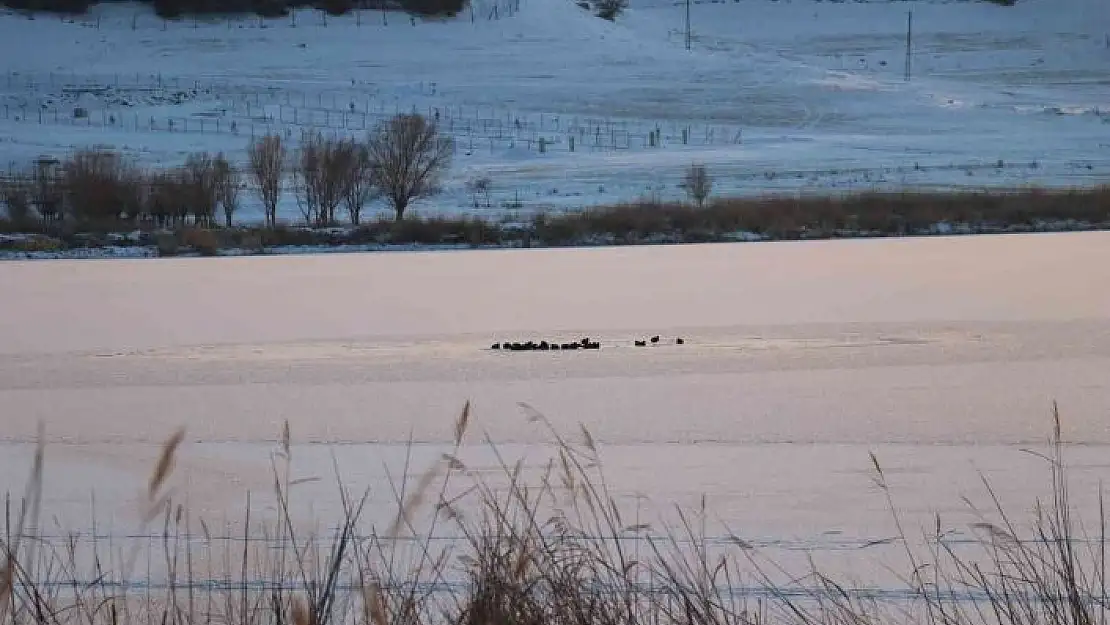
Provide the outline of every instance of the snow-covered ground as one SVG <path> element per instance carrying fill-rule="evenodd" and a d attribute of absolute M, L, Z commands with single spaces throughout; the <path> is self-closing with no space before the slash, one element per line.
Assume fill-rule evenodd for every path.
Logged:
<path fill-rule="evenodd" d="M 1110 179 L 1110 8 L 1106 0 L 1022 0 L 1012 8 L 981 2 L 836 2 L 747 0 L 693 3 L 691 49 L 684 49 L 684 5 L 665 0 L 638 0 L 615 24 L 598 19 L 566 0 L 476 0 L 473 10 L 454 20 L 420 21 L 370 11 L 338 18 L 305 9 L 288 18 L 163 22 L 141 6 L 101 6 L 80 19 L 0 14 L 0 107 L 0 161 L 15 170 L 39 154 L 61 155 L 75 146 L 110 144 L 152 165 L 178 165 L 191 150 L 224 151 L 242 160 L 250 136 L 278 130 L 296 140 L 302 129 L 358 135 L 385 116 L 414 109 L 435 117 L 457 140 L 456 160 L 443 195 L 417 205 L 417 213 L 468 212 L 499 215 L 651 197 L 676 198 L 682 170 L 693 161 L 708 164 L 719 194 L 842 191 L 900 186 L 941 187 L 1089 184 Z M 492 207 L 474 208 L 464 182 L 484 175 L 493 181 Z M 913 11 L 912 79 L 904 80 L 907 12 Z M 299 214 L 291 196 L 281 210 L 291 220 Z M 258 219 L 258 208 L 251 203 L 241 218 Z M 658 129 L 661 143 L 652 147 L 649 137 Z"/>

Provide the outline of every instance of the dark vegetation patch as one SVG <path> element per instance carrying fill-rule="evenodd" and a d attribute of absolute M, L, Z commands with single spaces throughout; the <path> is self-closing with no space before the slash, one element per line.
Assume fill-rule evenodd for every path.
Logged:
<path fill-rule="evenodd" d="M 280 17 L 288 14 L 292 8 L 313 7 L 334 15 L 342 15 L 359 8 L 404 11 L 415 15 L 434 16 L 452 16 L 460 12 L 466 5 L 467 0 L 238 0 L 137 0 L 144 4 L 150 5 L 157 15 L 166 19 L 190 17 L 254 14 L 264 17 Z M 0 5 L 20 11 L 68 14 L 83 14 L 92 7 L 100 4 L 100 0 L 0 0 Z"/>

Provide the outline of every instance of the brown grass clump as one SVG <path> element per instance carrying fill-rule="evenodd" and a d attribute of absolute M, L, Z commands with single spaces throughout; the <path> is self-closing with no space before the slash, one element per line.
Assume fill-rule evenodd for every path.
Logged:
<path fill-rule="evenodd" d="M 199 228 L 190 228 L 182 232 L 182 241 L 184 245 L 193 249 L 203 256 L 217 256 L 221 245 L 219 235 L 214 230 Z"/>
<path fill-rule="evenodd" d="M 1009 229 L 1034 229 L 1039 222 L 1074 222 L 1075 227 L 1110 227 L 1110 186 L 1091 189 L 1055 191 L 1029 190 L 1016 191 L 929 193 L 866 193 L 841 196 L 802 197 L 724 198 L 706 203 L 704 208 L 682 204 L 660 203 L 625 204 L 554 215 L 541 215 L 535 222 L 535 237 L 550 244 L 568 244 L 599 236 L 611 237 L 615 242 L 636 242 L 655 235 L 670 235 L 677 242 L 723 240 L 732 233 L 747 232 L 778 240 L 825 238 L 853 236 L 889 236 L 930 234 L 938 223 L 966 226 L 966 232 L 994 232 Z"/>
<path fill-rule="evenodd" d="M 190 534 L 189 510 L 172 499 L 171 476 L 185 436 L 181 429 L 165 441 L 144 493 L 148 522 L 162 516 L 158 540 L 138 545 L 119 572 L 106 569 L 95 541 L 89 554 L 72 538 L 57 544 L 39 534 L 44 447 L 41 439 L 21 506 L 0 540 L 0 622 L 18 625 L 183 625 L 220 623 L 254 625 L 738 625 L 1101 625 L 1110 614 L 1105 575 L 1105 515 L 1095 537 L 1084 534 L 1073 516 L 1058 415 L 1054 414 L 1052 442 L 1045 458 L 1051 479 L 1051 497 L 1035 506 L 1031 533 L 1022 534 L 991 491 L 993 510 L 973 526 L 981 552 L 974 557 L 951 547 L 939 522 L 924 552 L 908 541 L 880 460 L 872 456 L 875 483 L 885 495 L 906 553 L 908 598 L 891 603 L 861 596 L 818 570 L 788 572 L 740 537 L 732 535 L 729 553 L 711 550 L 705 527 L 708 505 L 677 513 L 677 523 L 653 526 L 625 519 L 603 473 L 601 443 L 583 426 L 576 443 L 557 431 L 543 415 L 523 404 L 527 418 L 548 434 L 553 456 L 537 474 L 527 473 L 522 460 L 510 461 L 486 438 L 500 468 L 496 474 L 471 471 L 458 457 L 473 423 L 469 402 L 452 425 L 450 451 L 420 472 L 412 471 L 410 455 L 392 487 L 397 509 L 390 526 L 380 533 L 360 526 L 367 495 L 352 496 L 336 476 L 344 513 L 329 536 L 299 534 L 289 506 L 300 480 L 292 479 L 293 437 L 287 421 L 282 427 L 273 458 L 275 515 L 254 518 L 248 495 L 240 538 L 213 536 L 202 519 L 203 541 Z M 156 558 L 164 563 L 166 583 L 154 583 L 148 571 L 146 587 L 137 592 L 113 583 L 134 573 L 135 563 Z M 742 580 L 753 580 L 767 598 L 756 601 L 734 594 Z M 433 540 L 446 532 L 459 536 L 453 543 Z"/>

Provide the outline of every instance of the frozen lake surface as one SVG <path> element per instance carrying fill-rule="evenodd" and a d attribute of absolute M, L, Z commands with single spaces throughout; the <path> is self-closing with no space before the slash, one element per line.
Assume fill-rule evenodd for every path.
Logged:
<path fill-rule="evenodd" d="M 305 522 L 334 523 L 338 511 L 332 455 L 350 489 L 370 488 L 374 521 L 390 516 L 385 467 L 398 477 L 411 439 L 415 474 L 450 447 L 455 417 L 466 400 L 473 401 L 473 423 L 460 457 L 477 473 L 497 473 L 483 434 L 499 444 L 509 463 L 524 455 L 530 476 L 551 456 L 548 438 L 518 403 L 527 403 L 576 441 L 582 422 L 598 442 L 614 494 L 625 509 L 648 519 L 707 496 L 714 522 L 773 550 L 809 550 L 833 565 L 897 555 L 867 544 L 893 534 L 882 495 L 873 487 L 869 451 L 881 460 L 910 529 L 931 525 L 934 512 L 955 525 L 970 520 L 962 495 L 986 504 L 980 473 L 988 477 L 1019 519 L 1049 487 L 1044 462 L 1021 450 L 1040 447 L 1050 434 L 1052 401 L 1059 401 L 1081 514 L 1096 512 L 1097 484 L 1109 475 L 1110 420 L 1110 234 L 1073 234 L 627 248 L 122 261 L 10 262 L 0 272 L 4 322 L 0 327 L 0 488 L 18 492 L 30 464 L 39 421 L 47 431 L 46 513 L 63 529 L 88 529 L 94 490 L 101 531 L 124 534 L 133 529 L 158 447 L 178 425 L 188 429 L 173 483 L 193 511 L 215 527 L 237 520 L 248 489 L 264 513 L 272 481 L 270 459 L 285 419 L 291 424 L 296 475 L 322 477 L 297 493 Z M 591 336 L 604 344 L 597 352 L 504 353 L 487 349 L 495 341 Z M 659 346 L 635 347 L 632 340 L 659 334 Z"/>

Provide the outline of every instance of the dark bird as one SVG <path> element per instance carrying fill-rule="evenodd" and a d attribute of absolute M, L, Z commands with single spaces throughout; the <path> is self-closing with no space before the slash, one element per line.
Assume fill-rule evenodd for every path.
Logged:
<path fill-rule="evenodd" d="M 683 338 L 679 337 L 677 339 L 676 337 L 675 344 L 678 345 L 683 345 L 685 342 Z"/>
<path fill-rule="evenodd" d="M 501 344 L 499 343 L 494 343 L 491 347 L 492 350 L 500 350 L 501 348 Z"/>
<path fill-rule="evenodd" d="M 584 347 L 585 349 L 592 350 L 596 350 L 600 349 L 600 342 L 587 342 Z"/>
<path fill-rule="evenodd" d="M 657 344 L 660 340 L 660 336 L 656 335 L 657 336 L 653 336 L 650 340 L 652 344 Z"/>
<path fill-rule="evenodd" d="M 636 347 L 642 347 L 647 345 L 647 342 L 643 340 L 635 340 L 634 342 Z"/>
<path fill-rule="evenodd" d="M 582 338 L 579 343 L 583 346 L 586 346 L 590 344 L 590 338 L 586 337 L 587 338 Z"/>

